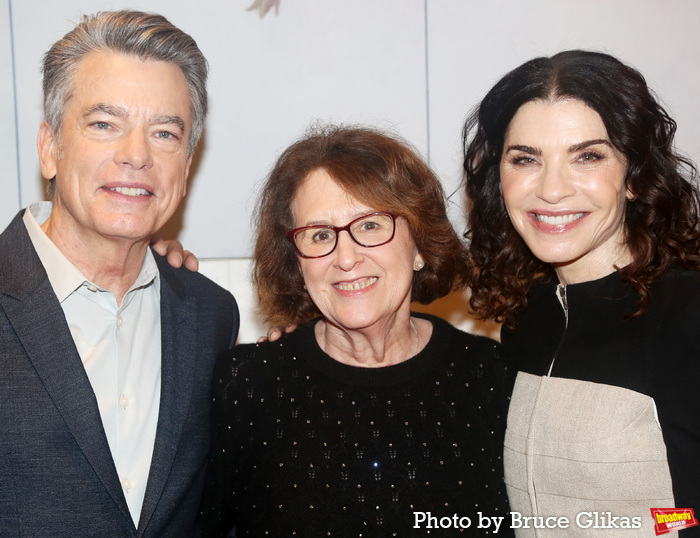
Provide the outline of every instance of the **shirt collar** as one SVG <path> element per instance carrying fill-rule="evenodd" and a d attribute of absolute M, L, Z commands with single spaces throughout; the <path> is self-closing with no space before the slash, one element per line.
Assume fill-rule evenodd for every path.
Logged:
<path fill-rule="evenodd" d="M 40 227 L 50 216 L 52 206 L 51 202 L 36 202 L 29 205 L 23 216 L 23 220 L 29 236 L 40 260 L 46 271 L 50 283 L 59 301 L 62 302 L 75 291 L 83 285 L 91 286 L 102 291 L 109 291 L 90 282 L 61 252 Z M 159 275 L 157 265 L 150 249 L 148 248 L 139 273 L 129 291 L 146 287 L 154 282 Z"/>

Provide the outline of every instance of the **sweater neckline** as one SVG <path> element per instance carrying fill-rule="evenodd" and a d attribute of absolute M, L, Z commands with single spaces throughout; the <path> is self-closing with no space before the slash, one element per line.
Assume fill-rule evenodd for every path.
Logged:
<path fill-rule="evenodd" d="M 630 284 L 623 279 L 618 271 L 613 272 L 596 279 L 583 282 L 574 283 L 563 285 L 555 278 L 550 281 L 546 287 L 555 296 L 557 288 L 561 286 L 565 288 L 568 297 L 604 297 L 607 299 L 621 299 L 631 294 L 635 294 L 634 290 Z"/>
<path fill-rule="evenodd" d="M 425 314 L 411 314 L 430 321 L 433 327 L 430 339 L 424 348 L 416 355 L 400 363 L 387 366 L 375 367 L 354 366 L 339 362 L 323 351 L 317 342 L 314 333 L 314 327 L 320 318 L 316 319 L 293 332 L 290 336 L 290 343 L 298 360 L 304 360 L 309 367 L 339 382 L 358 388 L 379 388 L 418 379 L 439 363 L 441 357 L 449 345 L 451 338 L 449 324 L 440 318 Z"/>

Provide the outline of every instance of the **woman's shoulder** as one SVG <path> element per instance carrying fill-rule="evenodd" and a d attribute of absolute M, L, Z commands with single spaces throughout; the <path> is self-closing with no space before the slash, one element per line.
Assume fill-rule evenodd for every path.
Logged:
<path fill-rule="evenodd" d="M 315 342 L 312 329 L 304 326 L 289 334 L 283 334 L 281 338 L 273 342 L 269 341 L 258 343 L 249 343 L 239 344 L 223 353 L 217 360 L 216 373 L 221 377 L 231 377 L 243 375 L 250 376 L 265 376 L 285 371 L 294 366 L 299 356 L 305 352 L 309 352 L 313 349 Z"/>
<path fill-rule="evenodd" d="M 700 293 L 700 270 L 690 269 L 675 265 L 664 272 L 660 278 L 653 285 L 655 289 L 663 290 L 670 289 L 685 289 L 692 293 Z"/>
<path fill-rule="evenodd" d="M 487 352 L 490 354 L 500 354 L 501 350 L 501 346 L 499 342 L 485 336 L 473 334 L 462 330 L 454 326 L 444 319 L 434 315 L 422 313 L 413 313 L 414 316 L 430 321 L 433 327 L 433 333 L 431 340 L 435 339 L 447 343 L 452 347 L 462 347 L 466 350 L 477 350 Z"/>
<path fill-rule="evenodd" d="M 479 375 L 498 375 L 510 377 L 511 364 L 507 354 L 500 343 L 488 337 L 469 333 L 455 327 L 445 320 L 436 316 L 424 314 L 414 314 L 432 322 L 433 328 L 433 334 L 427 350 L 437 361 L 449 362 L 451 366 L 465 372 L 470 371 Z"/>
<path fill-rule="evenodd" d="M 495 340 L 482 336 L 469 333 L 456 328 L 441 318 L 419 314 L 432 322 L 434 328 L 431 344 L 435 341 L 435 345 L 430 349 L 435 370 L 444 382 L 443 394 L 460 394 L 474 402 L 478 402 L 491 412 L 500 413 L 505 417 L 505 409 L 511 393 L 516 373 L 516 369 L 501 345 Z"/>
<path fill-rule="evenodd" d="M 700 271 L 673 266 L 662 275 L 651 287 L 652 304 L 651 309 L 657 311 L 660 315 L 684 318 L 688 317 L 697 318 L 700 314 Z"/>

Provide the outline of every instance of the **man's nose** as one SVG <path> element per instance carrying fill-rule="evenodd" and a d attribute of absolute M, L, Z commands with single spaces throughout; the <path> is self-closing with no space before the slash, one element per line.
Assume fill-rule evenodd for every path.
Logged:
<path fill-rule="evenodd" d="M 147 133 L 140 129 L 136 128 L 126 133 L 119 141 L 118 151 L 115 154 L 115 159 L 118 164 L 127 164 L 136 169 L 149 168 L 153 163 L 149 138 Z"/>

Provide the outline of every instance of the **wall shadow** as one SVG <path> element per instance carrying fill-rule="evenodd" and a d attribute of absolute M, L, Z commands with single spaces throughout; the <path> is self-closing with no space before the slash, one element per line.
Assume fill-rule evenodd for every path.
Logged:
<path fill-rule="evenodd" d="M 424 305 L 417 303 L 412 303 L 412 310 L 418 312 L 428 313 L 442 318 L 457 327 L 468 332 L 489 337 L 500 342 L 500 329 L 501 325 L 495 322 L 486 320 L 480 320 L 471 313 L 469 305 L 469 297 L 467 293 L 461 292 L 454 292 L 440 299 L 439 299 L 428 305 Z"/>

